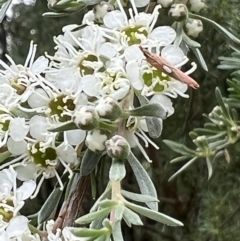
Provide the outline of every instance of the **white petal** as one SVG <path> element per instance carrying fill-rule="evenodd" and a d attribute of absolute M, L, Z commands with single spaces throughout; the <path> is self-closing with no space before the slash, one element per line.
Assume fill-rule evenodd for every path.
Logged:
<path fill-rule="evenodd" d="M 38 88 L 33 92 L 34 93 L 30 95 L 28 99 L 28 103 L 31 108 L 36 108 L 44 106 L 48 106 L 47 105 L 50 99 L 47 94 L 43 89 L 39 88 Z"/>
<path fill-rule="evenodd" d="M 37 172 L 39 168 L 34 164 L 30 163 L 25 166 L 17 166 L 16 169 L 17 174 L 17 178 L 22 181 L 26 181 L 34 178 L 34 176 Z"/>
<path fill-rule="evenodd" d="M 115 29 L 119 30 L 120 29 L 124 26 L 125 18 L 124 14 L 120 11 L 116 10 L 117 11 L 113 11 L 109 12 L 104 16 L 103 21 L 106 27 L 110 28 L 111 29 Z"/>
<path fill-rule="evenodd" d="M 26 119 L 17 117 L 17 118 L 14 119 L 10 121 L 9 129 L 10 133 L 9 134 L 15 142 L 16 141 L 22 141 L 26 136 L 29 130 L 29 125 L 28 127 L 25 123 L 25 120 Z"/>
<path fill-rule="evenodd" d="M 146 6 L 150 1 L 151 0 L 134 0 L 136 7 L 138 8 Z"/>
<path fill-rule="evenodd" d="M 116 48 L 114 48 L 114 45 L 108 42 L 106 43 L 101 44 L 98 52 L 99 55 L 102 55 L 108 58 L 112 58 L 116 55 L 118 51 L 117 52 Z"/>
<path fill-rule="evenodd" d="M 16 175 L 17 175 L 16 171 L 12 168 L 8 169 L 5 169 L 0 172 L 0 183 L 3 184 L 7 185 L 10 191 L 12 189 L 13 185 L 16 181 Z"/>
<path fill-rule="evenodd" d="M 28 219 L 24 216 L 18 216 L 16 217 L 10 221 L 9 225 L 6 230 L 8 234 L 9 238 L 20 235 L 28 229 Z"/>
<path fill-rule="evenodd" d="M 104 144 L 107 139 L 107 136 L 103 134 L 101 134 L 99 130 L 94 130 L 90 132 L 88 132 L 85 142 L 89 149 L 95 152 L 96 151 L 103 151 L 105 148 L 105 144 Z"/>
<path fill-rule="evenodd" d="M 168 26 L 162 26 L 154 29 L 151 33 L 149 37 L 151 39 L 156 40 L 166 46 L 166 45 L 170 45 L 174 40 L 176 37 L 176 33 L 174 29 Z"/>
<path fill-rule="evenodd" d="M 14 155 L 21 155 L 25 153 L 27 153 L 27 142 L 25 140 L 19 141 L 15 141 L 10 137 L 7 142 L 7 147 L 10 153 L 12 153 Z"/>
<path fill-rule="evenodd" d="M 131 61 L 127 63 L 126 68 L 127 75 L 130 81 L 131 81 L 131 85 L 136 89 L 138 90 L 142 90 L 143 86 L 142 80 L 140 79 L 139 66 L 137 62 L 135 61 Z"/>
<path fill-rule="evenodd" d="M 57 154 L 64 162 L 69 163 L 75 163 L 77 160 L 77 154 L 73 147 L 69 145 L 66 145 L 63 143 L 56 148 Z"/>
<path fill-rule="evenodd" d="M 142 60 L 146 58 L 144 56 L 138 45 L 133 45 L 131 46 L 126 48 L 124 52 L 124 55 L 127 62 L 133 60 L 137 60 L 141 63 Z"/>
<path fill-rule="evenodd" d="M 9 238 L 7 232 L 5 230 L 1 230 L 0 233 L 0 240 L 3 241 L 9 241 Z"/>
<path fill-rule="evenodd" d="M 68 130 L 70 131 L 66 131 L 67 140 L 70 145 L 77 145 L 81 144 L 84 140 L 86 136 L 86 131 L 82 130 Z"/>
<path fill-rule="evenodd" d="M 41 73 L 45 71 L 48 65 L 48 61 L 49 63 L 48 59 L 43 56 L 40 56 L 33 64 L 31 68 L 32 72 L 36 75 Z"/>
<path fill-rule="evenodd" d="M 176 65 L 180 63 L 184 60 L 184 54 L 182 50 L 177 46 L 171 45 L 164 47 L 161 52 L 161 56 L 165 59 L 170 63 L 173 65 Z"/>
<path fill-rule="evenodd" d="M 27 180 L 29 181 L 25 181 L 17 190 L 17 194 L 19 202 L 20 201 L 25 200 L 30 197 L 36 188 L 36 182 L 32 181 L 33 180 Z"/>
<path fill-rule="evenodd" d="M 34 138 L 38 140 L 44 140 L 45 138 L 46 137 L 42 134 L 49 132 L 47 131 L 50 127 L 50 124 L 48 122 L 46 117 L 36 115 L 32 117 L 29 122 L 30 130 L 30 135 Z"/>
<path fill-rule="evenodd" d="M 88 75 L 84 76 L 81 80 L 81 85 L 82 89 L 87 95 L 92 96 L 97 96 L 95 97 L 99 96 L 99 92 L 98 91 L 96 87 L 95 89 L 95 87 L 98 82 L 98 80 L 94 77 L 96 76 L 91 75 Z"/>
<path fill-rule="evenodd" d="M 130 88 L 130 86 L 129 82 L 125 81 L 125 79 L 119 79 L 116 84 L 118 86 L 118 90 L 117 88 L 114 92 L 110 92 L 112 93 L 108 95 L 110 96 L 116 100 L 120 100 L 124 98 L 128 93 Z"/>
<path fill-rule="evenodd" d="M 178 90 L 179 92 L 184 93 L 186 92 L 188 88 L 187 84 L 181 82 L 177 80 L 175 82 L 174 80 L 171 84 L 171 85 L 173 88 Z"/>
<path fill-rule="evenodd" d="M 167 116 L 169 116 L 173 114 L 174 113 L 174 109 L 172 105 L 172 102 L 167 96 L 163 95 L 155 95 L 151 98 L 150 103 L 157 103 L 161 105 L 162 105 L 162 107 L 166 110 L 167 114 Z"/>

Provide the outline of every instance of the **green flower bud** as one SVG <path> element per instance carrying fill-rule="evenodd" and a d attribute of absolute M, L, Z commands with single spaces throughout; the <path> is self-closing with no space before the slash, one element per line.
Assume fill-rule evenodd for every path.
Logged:
<path fill-rule="evenodd" d="M 122 110 L 117 101 L 111 97 L 109 96 L 105 96 L 100 99 L 95 109 L 100 117 L 111 120 L 115 120 L 121 116 L 122 114 Z"/>
<path fill-rule="evenodd" d="M 185 27 L 186 33 L 189 37 L 190 36 L 194 38 L 198 37 L 198 36 L 203 30 L 203 25 L 201 20 L 194 19 L 188 18 L 185 23 Z"/>
<path fill-rule="evenodd" d="M 110 139 L 105 142 L 105 146 L 106 146 L 107 153 L 111 158 L 123 160 L 127 158 L 129 156 L 131 149 L 129 144 L 125 138 L 119 135 L 115 135 Z"/>
<path fill-rule="evenodd" d="M 189 8 L 191 12 L 193 12 L 197 13 L 201 11 L 206 5 L 205 6 L 205 1 L 203 0 L 189 0 L 187 5 L 188 5 Z"/>
<path fill-rule="evenodd" d="M 103 23 L 103 19 L 105 15 L 109 12 L 114 10 L 113 6 L 108 3 L 104 1 L 103 1 L 93 7 L 93 11 L 95 18 L 96 22 L 101 23 Z"/>
<path fill-rule="evenodd" d="M 188 11 L 186 5 L 182 4 L 173 4 L 170 9 L 168 15 L 174 19 L 176 21 L 182 21 L 186 19 L 188 14 Z"/>
<path fill-rule="evenodd" d="M 80 108 L 76 110 L 73 116 L 73 121 L 80 129 L 85 130 L 91 130 L 97 128 L 98 126 L 99 121 L 99 117 L 95 109 L 95 107 L 91 106 L 81 106 Z"/>

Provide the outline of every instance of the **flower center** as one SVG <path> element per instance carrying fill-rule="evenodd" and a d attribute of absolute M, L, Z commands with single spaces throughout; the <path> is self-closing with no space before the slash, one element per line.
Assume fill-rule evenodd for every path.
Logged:
<path fill-rule="evenodd" d="M 83 58 L 79 64 L 78 67 L 80 67 L 80 72 L 83 76 L 86 75 L 90 75 L 94 73 L 94 68 L 92 67 L 90 63 L 93 62 L 98 62 L 98 60 L 97 56 L 90 54 L 88 56 Z"/>
<path fill-rule="evenodd" d="M 58 116 L 60 122 L 65 122 L 71 120 L 71 117 L 65 114 L 68 111 L 73 111 L 75 108 L 76 107 L 73 100 L 69 96 L 65 95 L 61 95 L 50 101 L 48 105 L 50 109 L 50 115 L 53 116 Z"/>
<path fill-rule="evenodd" d="M 17 91 L 15 92 L 19 95 L 22 95 L 25 91 L 26 90 L 26 86 L 24 86 L 21 82 L 21 80 L 17 79 L 11 79 L 10 82 L 11 87 Z"/>
<path fill-rule="evenodd" d="M 0 215 L 1 215 L 4 222 L 9 222 L 13 217 L 13 212 L 6 208 L 2 207 L 1 208 L 1 203 L 4 203 L 4 207 L 7 204 L 8 205 L 12 207 L 13 207 L 13 201 L 11 200 L 4 200 L 0 201 Z"/>
<path fill-rule="evenodd" d="M 127 36 L 127 42 L 129 46 L 136 44 L 141 44 L 142 39 L 145 38 L 143 39 L 147 38 L 148 34 L 147 29 L 141 26 L 136 26 L 132 25 L 122 31 L 123 34 Z"/>
<path fill-rule="evenodd" d="M 8 130 L 9 126 L 10 120 L 0 120 L 0 130 L 3 130 L 1 131 L 6 132 Z"/>
<path fill-rule="evenodd" d="M 39 143 L 34 144 L 31 149 L 30 151 L 30 155 L 33 159 L 33 161 L 36 165 L 40 165 L 43 167 L 48 167 L 50 161 L 54 161 L 57 157 L 56 150 L 50 147 L 44 148 L 43 145 L 45 143 L 41 142 L 37 142 Z"/>
<path fill-rule="evenodd" d="M 172 79 L 169 76 L 162 72 L 156 69 L 152 69 L 152 71 L 148 71 L 143 74 L 142 77 L 145 85 L 152 88 L 153 91 L 157 92 L 161 92 L 163 91 L 165 87 L 164 88 L 164 83 L 169 81 Z"/>

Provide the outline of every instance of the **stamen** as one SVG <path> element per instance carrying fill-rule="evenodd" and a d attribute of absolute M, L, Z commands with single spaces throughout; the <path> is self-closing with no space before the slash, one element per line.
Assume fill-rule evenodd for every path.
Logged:
<path fill-rule="evenodd" d="M 138 15 L 138 12 L 134 1 L 132 0 L 130 0 L 133 10 L 135 15 Z M 130 10 L 130 9 L 129 8 L 129 10 Z"/>
<path fill-rule="evenodd" d="M 184 73 L 187 75 L 188 75 L 194 72 L 197 68 L 197 66 L 195 62 L 192 62 L 192 64 L 191 62 L 192 68 L 186 72 Z"/>
<path fill-rule="evenodd" d="M 152 163 L 152 160 L 150 160 L 147 154 L 143 148 L 140 144 L 136 136 L 134 134 L 133 137 L 135 141 L 141 152 L 146 159 L 149 163 Z"/>
<path fill-rule="evenodd" d="M 73 175 L 73 173 L 69 166 L 70 165 L 67 165 L 60 157 L 59 159 L 60 161 L 65 168 L 65 170 L 69 172 L 69 174 L 68 178 L 71 179 Z"/>
<path fill-rule="evenodd" d="M 30 198 L 30 199 L 34 199 L 37 195 L 39 192 L 41 186 L 45 178 L 45 177 L 44 173 L 41 174 L 43 174 L 36 188 L 34 193 Z"/>
<path fill-rule="evenodd" d="M 57 179 L 60 186 L 60 187 L 61 192 L 64 188 L 64 186 L 61 180 L 61 179 L 58 174 L 56 170 L 54 168 L 54 172 L 55 174 Z"/>
<path fill-rule="evenodd" d="M 30 42 L 29 51 L 25 62 L 24 67 L 27 67 L 31 58 L 33 50 L 33 41 Z"/>
<path fill-rule="evenodd" d="M 119 8 L 120 10 L 123 14 L 126 22 L 128 22 L 128 19 L 126 14 L 121 3 L 121 0 L 116 0 Z"/>

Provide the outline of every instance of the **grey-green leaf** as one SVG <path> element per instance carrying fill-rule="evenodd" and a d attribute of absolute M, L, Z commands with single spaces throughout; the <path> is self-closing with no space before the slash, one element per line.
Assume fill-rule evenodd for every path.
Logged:
<path fill-rule="evenodd" d="M 51 129 L 48 131 L 53 132 L 61 132 L 70 130 L 74 130 L 79 129 L 76 125 L 76 124 L 72 122 L 68 122 L 56 128 Z"/>
<path fill-rule="evenodd" d="M 148 129 L 148 133 L 151 138 L 157 138 L 161 135 L 163 127 L 162 124 L 162 119 L 161 119 L 154 117 L 148 117 L 146 118 L 146 122 Z"/>
<path fill-rule="evenodd" d="M 126 201 L 125 203 L 125 207 L 126 206 L 132 210 L 144 216 L 154 220 L 170 226 L 183 226 L 183 223 L 177 220 L 166 215 L 144 207 L 137 205 L 134 204 Z"/>
<path fill-rule="evenodd" d="M 6 1 L 1 7 L 0 12 L 0 24 L 2 22 L 6 14 L 6 13 L 12 2 L 12 0 L 10 0 Z"/>
<path fill-rule="evenodd" d="M 124 178 L 126 174 L 126 170 L 124 161 L 115 159 L 113 159 L 112 162 L 112 164 L 110 168 L 109 175 L 109 179 L 112 180 L 116 181 L 120 181 Z"/>
<path fill-rule="evenodd" d="M 163 140 L 163 141 L 169 148 L 175 152 L 176 152 L 182 155 L 191 156 L 195 156 L 195 151 L 194 151 L 190 149 L 184 145 L 183 144 L 179 144 L 179 143 L 168 140 Z"/>
<path fill-rule="evenodd" d="M 167 114 L 164 108 L 160 105 L 156 103 L 152 103 L 150 104 L 146 104 L 134 109 L 129 111 L 129 114 L 132 116 L 142 116 L 155 117 L 159 118 L 164 119 L 166 118 Z"/>
<path fill-rule="evenodd" d="M 191 48 L 191 49 L 197 58 L 202 68 L 206 71 L 208 71 L 208 68 L 206 63 L 199 49 L 200 48 Z"/>
<path fill-rule="evenodd" d="M 71 228 L 71 230 L 70 230 L 75 236 L 85 238 L 91 237 L 92 238 L 96 238 L 103 235 L 105 235 L 110 231 L 106 228 L 103 228 L 99 230 L 95 229 L 81 228 Z"/>
<path fill-rule="evenodd" d="M 89 213 L 81 217 L 76 220 L 75 219 L 75 223 L 80 224 L 86 224 L 91 222 L 95 220 L 96 219 L 100 219 L 106 217 L 111 212 L 112 208 L 113 207 L 108 207 L 110 208 L 106 208 L 90 213 Z"/>
<path fill-rule="evenodd" d="M 84 154 L 81 164 L 80 169 L 80 176 L 86 176 L 94 170 L 94 169 L 97 165 L 100 160 L 102 153 L 100 153 L 94 152 L 89 149 L 87 149 Z"/>
<path fill-rule="evenodd" d="M 148 174 L 141 164 L 137 159 L 132 152 L 131 152 L 128 157 L 128 160 L 131 167 L 134 173 L 140 189 L 141 193 L 145 195 L 151 196 L 157 199 L 157 193 L 152 181 Z M 156 211 L 158 211 L 158 203 L 156 202 L 148 202 L 146 203 L 148 207 Z"/>
<path fill-rule="evenodd" d="M 118 221 L 114 223 L 114 226 L 112 234 L 113 238 L 114 241 L 124 241 L 121 228 L 121 223 L 122 222 Z"/>
<path fill-rule="evenodd" d="M 125 222 L 127 221 L 127 223 L 130 223 L 134 225 L 143 225 L 142 221 L 138 214 L 137 214 L 131 210 L 129 208 L 125 207 L 123 215 Z"/>
<path fill-rule="evenodd" d="M 122 195 L 127 198 L 131 200 L 133 200 L 137 202 L 146 202 L 144 203 L 151 202 L 159 202 L 159 200 L 155 197 L 147 195 L 139 194 L 131 192 L 125 191 L 126 190 L 121 190 Z"/>
<path fill-rule="evenodd" d="M 47 220 L 50 216 L 57 206 L 61 197 L 62 193 L 62 192 L 59 187 L 54 189 L 40 210 L 38 214 L 38 224 L 40 224 Z"/>

